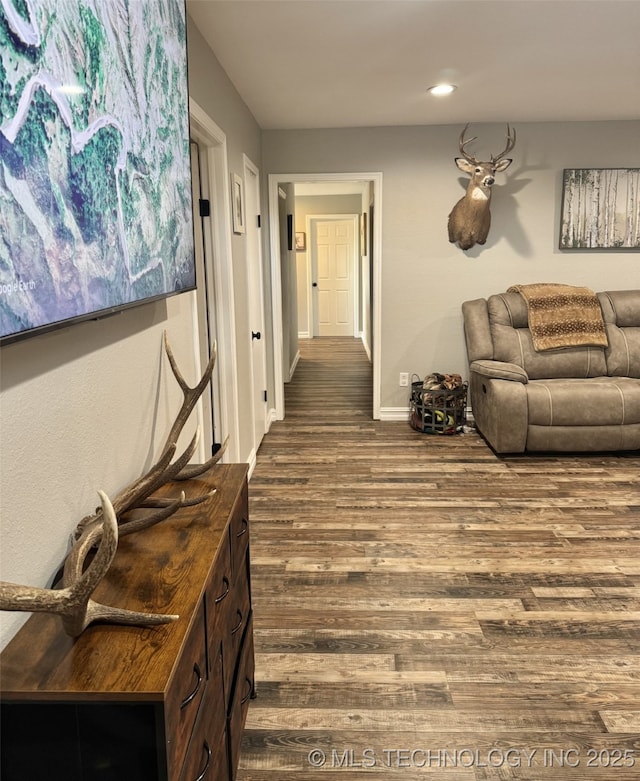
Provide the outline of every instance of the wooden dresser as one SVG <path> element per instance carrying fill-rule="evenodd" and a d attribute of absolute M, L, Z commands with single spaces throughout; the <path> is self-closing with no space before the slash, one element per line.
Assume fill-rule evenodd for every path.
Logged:
<path fill-rule="evenodd" d="M 112 566 L 93 596 L 100 603 L 136 610 L 180 615 L 175 623 L 149 628 L 92 624 L 77 640 L 67 637 L 57 616 L 34 614 L 0 655 L 1 719 L 1 778 L 6 781 L 234 781 L 249 698 L 255 695 L 253 639 L 250 580 L 247 469 L 245 465 L 216 465 L 201 478 L 172 486 L 167 495 L 183 489 L 189 498 L 217 489 L 204 503 L 179 510 L 174 516 L 152 528 L 122 538 Z"/>

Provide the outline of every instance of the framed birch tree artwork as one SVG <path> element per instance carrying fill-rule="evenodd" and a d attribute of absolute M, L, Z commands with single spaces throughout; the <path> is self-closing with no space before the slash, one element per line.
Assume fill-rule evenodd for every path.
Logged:
<path fill-rule="evenodd" d="M 619 168 L 615 169 L 564 169 L 562 207 L 559 249 L 607 249 L 640 251 L 640 168 Z"/>

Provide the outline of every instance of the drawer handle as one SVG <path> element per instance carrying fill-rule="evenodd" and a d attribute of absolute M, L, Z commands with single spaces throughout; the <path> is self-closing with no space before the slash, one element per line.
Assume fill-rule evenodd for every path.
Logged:
<path fill-rule="evenodd" d="M 230 582 L 228 578 L 224 575 L 223 581 L 225 588 L 224 592 L 219 596 L 215 598 L 215 604 L 219 603 L 228 595 L 230 588 Z"/>
<path fill-rule="evenodd" d="M 248 685 L 248 692 L 244 698 L 243 697 L 240 704 L 243 705 L 251 698 L 251 696 L 253 688 L 253 681 L 248 678 L 245 678 L 245 680 Z"/>
<path fill-rule="evenodd" d="M 212 755 L 212 752 L 206 740 L 203 742 L 203 747 L 207 754 L 205 766 L 202 772 L 197 777 L 194 781 L 202 781 L 205 777 L 209 768 L 210 763 Z"/>
<path fill-rule="evenodd" d="M 189 704 L 196 696 L 199 690 L 202 683 L 202 677 L 201 672 L 199 666 L 196 661 L 194 664 L 193 671 L 197 679 L 195 687 L 191 693 L 183 700 L 180 706 L 181 710 Z"/>
<path fill-rule="evenodd" d="M 242 626 L 244 620 L 242 612 L 238 609 L 237 612 L 238 617 L 239 615 L 239 621 L 237 625 L 231 630 L 231 635 L 233 635 L 237 633 Z"/>
<path fill-rule="evenodd" d="M 236 534 L 237 538 L 241 537 L 242 536 L 247 533 L 248 529 L 248 521 L 246 518 L 242 518 L 242 529 Z"/>

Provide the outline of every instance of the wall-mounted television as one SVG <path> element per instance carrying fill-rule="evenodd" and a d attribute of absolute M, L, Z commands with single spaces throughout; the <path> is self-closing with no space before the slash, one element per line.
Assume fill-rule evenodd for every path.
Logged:
<path fill-rule="evenodd" d="M 195 288 L 195 273 L 190 161 L 185 0 L 2 0 L 0 7 L 0 339 L 3 344 L 79 320 L 100 317 L 121 309 Z"/>

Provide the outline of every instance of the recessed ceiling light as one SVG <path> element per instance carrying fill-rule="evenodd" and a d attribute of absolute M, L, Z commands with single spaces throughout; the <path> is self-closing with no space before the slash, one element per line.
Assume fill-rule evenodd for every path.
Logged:
<path fill-rule="evenodd" d="M 456 88 L 456 86 L 451 84 L 438 84 L 440 85 L 433 86 L 428 89 L 428 92 L 433 95 L 439 96 L 451 94 Z"/>

